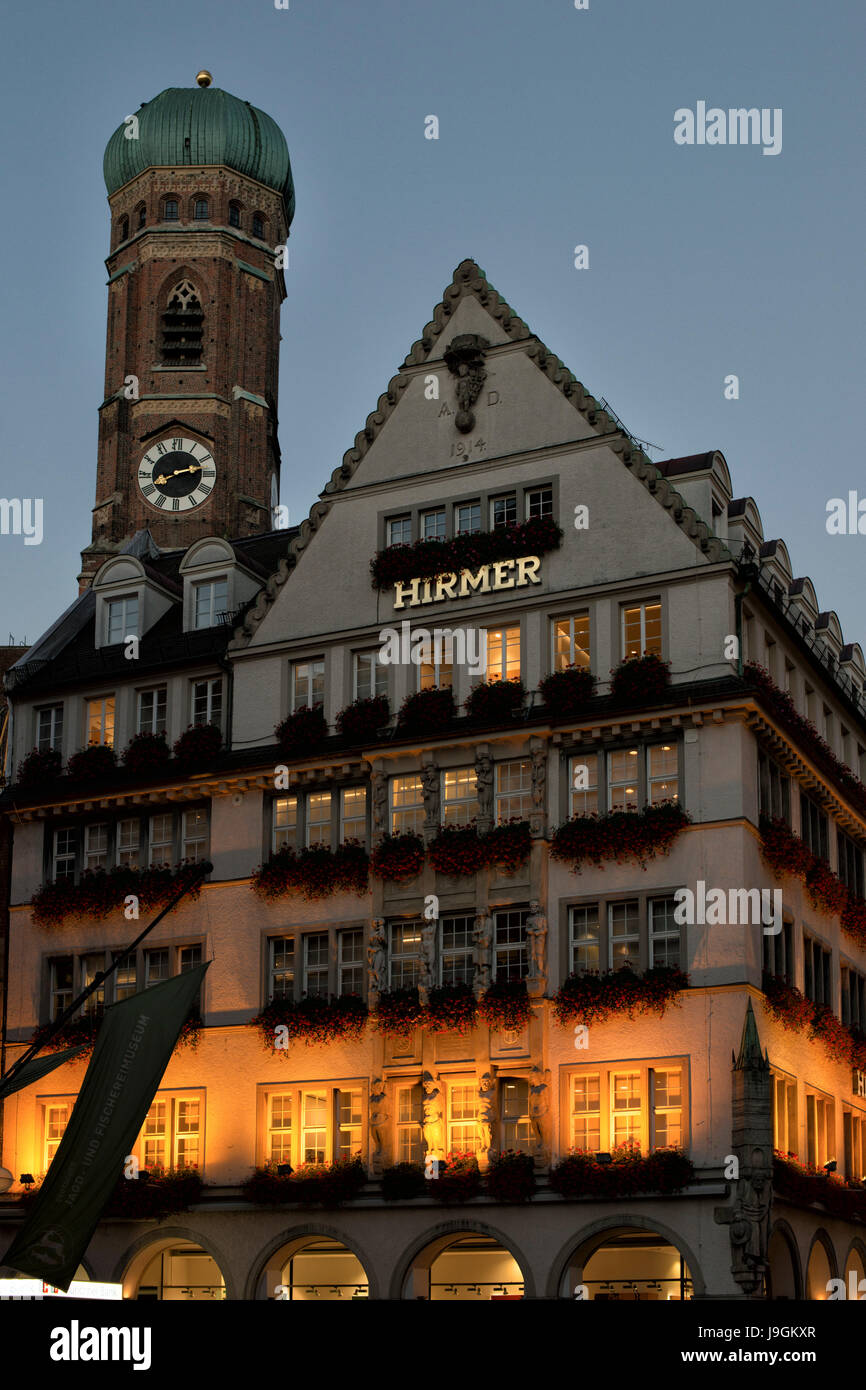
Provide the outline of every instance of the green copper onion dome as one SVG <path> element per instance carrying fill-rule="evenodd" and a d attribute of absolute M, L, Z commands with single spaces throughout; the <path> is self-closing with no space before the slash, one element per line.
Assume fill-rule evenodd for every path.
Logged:
<path fill-rule="evenodd" d="M 223 90 L 200 84 L 210 74 L 202 73 L 197 88 L 168 88 L 138 110 L 138 139 L 126 138 L 131 126 L 125 121 L 112 135 L 106 147 L 103 165 L 104 176 L 109 195 L 150 166 L 225 165 L 281 193 L 285 201 L 287 220 L 290 225 L 296 205 L 286 138 L 273 119 L 261 110 Z"/>

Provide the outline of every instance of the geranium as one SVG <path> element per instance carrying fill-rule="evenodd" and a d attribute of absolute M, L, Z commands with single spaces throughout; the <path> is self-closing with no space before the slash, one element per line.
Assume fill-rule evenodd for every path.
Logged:
<path fill-rule="evenodd" d="M 317 1204 L 328 1207 L 335 1207 L 356 1197 L 367 1181 L 365 1171 L 359 1157 L 335 1160 L 329 1164 L 305 1164 L 292 1174 L 283 1176 L 277 1173 L 273 1165 L 265 1165 L 255 1169 L 251 1177 L 243 1184 L 242 1192 L 245 1200 L 262 1205 L 279 1205 L 285 1203 Z"/>
<path fill-rule="evenodd" d="M 525 694 L 524 686 L 518 677 L 513 679 L 482 682 L 474 686 L 464 704 L 467 715 L 472 719 L 484 723 L 503 722 L 510 723 L 522 706 Z"/>
<path fill-rule="evenodd" d="M 839 915 L 842 929 L 862 945 L 866 945 L 866 901 L 854 893 L 831 869 L 827 860 L 817 857 L 800 838 L 780 819 L 760 818 L 761 856 L 777 876 L 787 874 L 800 879 L 813 906 L 831 915 Z"/>
<path fill-rule="evenodd" d="M 861 1181 L 847 1180 L 838 1173 L 827 1173 L 811 1165 L 801 1165 L 796 1160 L 796 1155 L 775 1152 L 773 1162 L 773 1185 L 775 1197 L 798 1204 L 810 1206 L 819 1202 L 828 1213 L 844 1220 L 866 1220 L 866 1188 Z"/>
<path fill-rule="evenodd" d="M 424 1026 L 429 1033 L 452 1032 L 462 1034 L 468 1033 L 475 1025 L 477 1010 L 477 1004 L 472 990 L 467 984 L 453 984 L 430 989 L 429 1000 L 423 1020 Z"/>
<path fill-rule="evenodd" d="M 570 665 L 562 670 L 551 673 L 540 682 L 539 689 L 543 704 L 552 719 L 580 716 L 584 712 L 594 693 L 596 678 L 588 668 Z"/>
<path fill-rule="evenodd" d="M 306 900 L 318 900 L 342 891 L 362 895 L 367 892 L 369 860 L 364 846 L 357 840 L 349 840 L 332 850 L 326 846 L 318 845 L 296 850 L 286 844 L 252 874 L 251 889 L 264 899 L 273 900 L 293 892 L 300 892 Z"/>
<path fill-rule="evenodd" d="M 391 546 L 377 554 L 370 564 L 373 586 L 381 590 L 416 578 L 432 579 L 443 573 L 457 572 L 465 568 L 475 570 L 481 565 L 503 559 L 527 555 L 542 555 L 559 546 L 563 535 L 562 530 L 549 518 L 534 518 L 487 532 L 461 533 L 445 541 L 420 540 L 412 544 Z"/>
<path fill-rule="evenodd" d="M 382 1197 L 386 1201 L 411 1200 L 417 1198 L 428 1196 L 428 1181 L 425 1177 L 424 1167 L 420 1163 L 402 1162 L 385 1169 L 382 1174 Z"/>
<path fill-rule="evenodd" d="M 60 752 L 53 749 L 41 750 L 34 748 L 26 756 L 19 765 L 16 783 L 16 787 L 21 790 L 34 790 L 50 787 L 61 774 L 62 762 Z"/>
<path fill-rule="evenodd" d="M 160 905 L 187 883 L 190 897 L 198 898 L 201 884 L 200 873 L 195 864 L 185 862 L 176 868 L 158 866 L 139 869 L 126 865 L 115 866 L 107 871 L 100 869 L 83 871 L 78 882 L 71 878 L 63 878 L 41 885 L 31 900 L 32 917 L 35 924 L 47 927 L 61 926 L 67 919 L 83 917 L 103 919 L 123 905 L 126 897 L 133 895 L 138 898 L 140 907 L 148 908 Z"/>
<path fill-rule="evenodd" d="M 472 876 L 485 862 L 484 848 L 474 821 L 467 825 L 442 825 L 428 848 L 429 859 L 432 866 L 439 872 L 450 877 Z"/>
<path fill-rule="evenodd" d="M 415 1028 L 423 1025 L 425 1021 L 425 1011 L 420 1002 L 417 988 L 406 988 L 380 992 L 378 996 L 375 1018 L 379 1031 L 384 1034 L 406 1038 L 411 1036 Z"/>
<path fill-rule="evenodd" d="M 550 853 L 552 858 L 568 863 L 574 873 L 580 873 L 582 863 L 589 862 L 600 867 L 606 859 L 621 863 L 637 861 L 643 869 L 651 858 L 669 853 L 675 840 L 690 821 L 690 817 L 677 802 L 661 802 L 638 811 L 614 811 L 601 815 L 577 816 L 557 827 L 553 834 Z"/>
<path fill-rule="evenodd" d="M 117 766 L 116 754 L 112 748 L 102 744 L 92 744 L 69 757 L 67 768 L 67 776 L 75 782 L 87 782 L 113 777 Z"/>
<path fill-rule="evenodd" d="M 444 1162 L 439 1163 L 438 1176 L 428 1181 L 431 1195 L 446 1204 L 459 1204 L 478 1196 L 482 1189 L 481 1175 L 475 1153 L 447 1153 Z"/>
<path fill-rule="evenodd" d="M 407 882 L 419 876 L 424 864 L 424 845 L 420 836 L 408 832 L 400 835 L 385 835 L 373 851 L 370 858 L 370 869 L 376 877 L 396 882 Z"/>
<path fill-rule="evenodd" d="M 866 1037 L 859 1030 L 844 1025 L 828 1006 L 809 1000 L 794 986 L 782 978 L 764 973 L 762 983 L 765 1007 L 770 1015 L 788 1031 L 801 1032 L 808 1028 L 809 1039 L 821 1041 L 831 1060 L 866 1070 Z"/>
<path fill-rule="evenodd" d="M 511 1203 L 525 1202 L 531 1199 L 536 1187 L 535 1166 L 531 1155 L 522 1152 L 506 1151 L 491 1160 L 486 1176 L 486 1184 L 489 1195 L 499 1202 Z"/>
<path fill-rule="evenodd" d="M 651 704 L 662 698 L 670 687 L 670 665 L 655 654 L 648 653 L 643 656 L 628 658 L 611 672 L 611 698 L 617 704 L 626 705 Z"/>
<path fill-rule="evenodd" d="M 122 754 L 122 761 L 127 772 L 134 776 L 146 774 L 164 769 L 170 757 L 170 752 L 164 732 L 156 733 L 142 731 L 135 735 Z"/>
<path fill-rule="evenodd" d="M 573 1150 L 551 1169 L 550 1187 L 566 1200 L 588 1196 L 601 1199 L 617 1198 L 638 1193 L 658 1192 L 667 1195 L 681 1190 L 690 1183 L 694 1175 L 693 1164 L 685 1152 L 677 1148 L 658 1149 L 644 1156 L 636 1145 L 622 1145 L 612 1150 L 610 1163 L 599 1163 L 591 1152 Z"/>
<path fill-rule="evenodd" d="M 36 1029 L 30 1040 L 30 1045 L 37 1043 L 40 1051 L 52 1053 L 60 1052 L 73 1047 L 83 1046 L 85 1050 L 71 1060 L 70 1064 L 85 1061 L 91 1056 L 104 1015 L 102 1006 L 93 1008 L 88 1012 L 75 1016 L 66 1022 L 58 1032 L 50 1036 L 55 1024 L 45 1024 Z M 193 1051 L 197 1048 L 203 1025 L 197 1007 L 193 1006 L 181 1027 L 175 1046 L 175 1052 L 190 1047 Z"/>
<path fill-rule="evenodd" d="M 140 1171 L 136 1179 L 127 1179 L 123 1174 L 118 1180 L 104 1212 L 106 1216 L 160 1221 L 169 1215 L 187 1210 L 200 1200 L 204 1184 L 199 1172 L 193 1166 L 167 1170 L 155 1167 Z"/>
<path fill-rule="evenodd" d="M 323 1044 L 346 1039 L 359 1042 L 363 1034 L 368 1016 L 367 1005 L 356 995 L 345 995 L 334 998 L 315 996 L 306 997 L 296 1002 L 288 999 L 274 1000 L 249 1022 L 248 1026 L 257 1028 L 267 1051 L 282 1051 L 287 1055 L 289 1049 L 277 1048 L 278 1039 L 284 1038 L 288 1041 L 303 1041 L 308 1045 Z M 277 1033 L 278 1028 L 286 1028 L 286 1033 Z"/>
<path fill-rule="evenodd" d="M 558 1024 L 569 1026 L 578 1021 L 586 1024 L 603 1021 L 615 1015 L 624 1015 L 631 1019 L 652 1013 L 662 1016 L 670 1005 L 681 1002 L 678 995 L 689 986 L 689 977 L 675 967 L 653 967 L 642 975 L 637 975 L 627 966 L 600 976 L 593 973 L 570 974 L 556 994 L 553 1012 Z"/>
<path fill-rule="evenodd" d="M 407 695 L 401 706 L 398 717 L 398 732 L 407 734 L 420 733 L 425 734 L 442 732 L 448 728 L 456 715 L 456 708 L 452 692 L 449 687 L 430 687 Z"/>
<path fill-rule="evenodd" d="M 290 757 L 302 757 L 310 755 L 321 749 L 328 735 L 328 727 L 322 706 L 317 704 L 313 706 L 304 706 L 291 713 L 274 728 L 275 736 L 281 752 Z"/>
<path fill-rule="evenodd" d="M 173 747 L 174 758 L 185 769 L 192 769 L 204 767 L 217 756 L 222 746 L 222 732 L 216 724 L 190 725 L 176 741 Z"/>
<path fill-rule="evenodd" d="M 492 827 L 482 838 L 482 845 L 485 863 L 489 866 L 498 868 L 506 874 L 513 875 L 523 866 L 528 859 L 531 851 L 531 839 L 529 821 L 512 819 Z"/>
<path fill-rule="evenodd" d="M 380 730 L 389 723 L 390 715 L 390 705 L 385 695 L 357 699 L 339 712 L 336 719 L 337 734 L 350 743 L 369 742 L 377 740 Z"/>
<path fill-rule="evenodd" d="M 528 1024 L 532 1016 L 532 1009 L 527 992 L 525 980 L 498 980 L 493 982 L 478 1002 L 478 1015 L 490 1028 L 502 1031 L 519 1031 Z"/>

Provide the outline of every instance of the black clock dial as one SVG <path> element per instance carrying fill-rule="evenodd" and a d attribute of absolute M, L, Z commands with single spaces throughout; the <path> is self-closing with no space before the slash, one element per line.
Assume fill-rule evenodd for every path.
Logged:
<path fill-rule="evenodd" d="M 150 506 L 165 513 L 186 512 L 202 505 L 213 491 L 217 474 L 213 455 L 201 442 L 184 436 L 176 436 L 154 444 L 142 458 L 138 468 L 138 482 L 142 495 Z"/>
<path fill-rule="evenodd" d="M 155 487 L 164 495 L 171 498 L 187 496 L 197 488 L 201 478 L 202 465 L 194 461 L 188 453 L 172 451 L 162 456 L 158 468 L 154 469 L 152 480 Z"/>

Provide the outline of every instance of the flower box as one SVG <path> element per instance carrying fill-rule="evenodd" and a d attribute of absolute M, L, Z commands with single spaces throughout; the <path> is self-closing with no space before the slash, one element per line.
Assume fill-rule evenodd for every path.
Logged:
<path fill-rule="evenodd" d="M 285 1027 L 287 1041 L 304 1041 L 307 1045 L 324 1044 L 344 1040 L 360 1041 L 369 1015 L 367 1006 L 359 996 L 345 995 L 334 998 L 312 996 L 298 1000 L 274 1000 L 249 1022 L 248 1026 L 257 1028 L 267 1051 L 289 1051 L 276 1048 L 277 1028 Z"/>
<path fill-rule="evenodd" d="M 417 988 L 382 991 L 378 996 L 375 1016 L 378 1029 L 383 1034 L 405 1038 L 410 1038 L 416 1027 L 422 1026 L 425 1021 L 425 1011 L 420 1002 Z"/>
<path fill-rule="evenodd" d="M 563 1198 L 572 1200 L 588 1196 L 603 1200 L 653 1192 L 667 1195 L 681 1190 L 690 1183 L 694 1175 L 694 1168 L 688 1156 L 680 1149 L 658 1149 L 644 1157 L 636 1147 L 624 1145 L 612 1150 L 610 1163 L 599 1164 L 592 1152 L 570 1151 L 550 1172 L 550 1187 Z"/>
<path fill-rule="evenodd" d="M 866 945 L 866 901 L 851 891 L 830 868 L 827 861 L 816 856 L 783 820 L 760 818 L 761 856 L 778 877 L 786 874 L 800 879 L 813 906 L 831 915 L 839 915 L 841 928 L 861 945 Z"/>
<path fill-rule="evenodd" d="M 397 836 L 386 835 L 374 849 L 370 858 L 370 870 L 376 877 L 394 882 L 410 882 L 420 874 L 424 865 L 424 846 L 421 837 L 412 833 L 406 833 Z"/>
<path fill-rule="evenodd" d="M 52 1053 L 83 1045 L 86 1049 L 73 1059 L 70 1064 L 88 1060 L 92 1054 L 96 1039 L 104 1014 L 103 1008 L 99 1007 L 86 1014 L 73 1017 L 53 1037 L 49 1037 L 53 1024 L 43 1025 L 36 1029 L 30 1040 L 30 1045 L 38 1042 L 40 1051 Z M 190 1010 L 181 1028 L 174 1049 L 175 1053 L 189 1047 L 193 1050 L 197 1048 L 203 1026 L 198 1007 L 194 1005 Z"/>
<path fill-rule="evenodd" d="M 303 706 L 288 716 L 276 726 L 274 732 L 280 751 L 288 757 L 297 758 L 310 756 L 322 748 L 328 736 L 328 727 L 322 706 L 317 704 L 313 706 Z"/>
<path fill-rule="evenodd" d="M 335 1207 L 356 1197 L 367 1180 L 365 1171 L 359 1158 L 337 1160 L 329 1164 L 306 1164 L 290 1175 L 281 1176 L 269 1165 L 257 1168 L 243 1186 L 242 1191 L 245 1200 L 261 1205 L 279 1205 L 285 1203 L 297 1203 Z"/>
<path fill-rule="evenodd" d="M 117 759 L 113 748 L 100 744 L 92 744 L 69 757 L 67 765 L 67 777 L 76 782 L 85 782 L 96 781 L 114 777 L 117 767 Z"/>
<path fill-rule="evenodd" d="M 388 724 L 390 717 L 390 705 L 386 696 L 381 695 L 373 697 L 357 699 L 339 712 L 336 719 L 336 728 L 338 735 L 350 743 L 373 742 L 378 740 L 380 731 Z"/>
<path fill-rule="evenodd" d="M 827 1006 L 815 1003 L 807 998 L 795 987 L 782 978 L 764 973 L 762 981 L 765 1007 L 770 1015 L 788 1031 L 801 1032 L 807 1029 L 810 1040 L 821 1041 L 830 1059 L 866 1071 L 866 1037 L 859 1030 L 845 1026 Z"/>
<path fill-rule="evenodd" d="M 137 776 L 164 771 L 171 755 L 164 733 L 154 733 L 143 731 L 134 736 L 122 754 L 122 761 L 126 772 L 133 776 Z"/>
<path fill-rule="evenodd" d="M 44 788 L 50 788 L 61 774 L 62 760 L 59 751 L 50 749 L 41 751 L 35 747 L 26 756 L 19 765 L 15 787 L 20 790 L 40 790 Z"/>
<path fill-rule="evenodd" d="M 515 819 L 492 827 L 482 838 L 485 863 L 493 869 L 498 869 L 503 875 L 514 876 L 526 863 L 530 857 L 532 843 L 528 821 Z"/>
<path fill-rule="evenodd" d="M 614 811 L 601 815 L 577 816 L 557 827 L 552 837 L 551 858 L 567 863 L 575 873 L 579 873 L 583 864 L 588 862 L 600 868 L 607 859 L 622 863 L 636 860 L 644 869 L 648 860 L 669 853 L 675 840 L 690 821 L 688 814 L 675 802 L 664 802 L 648 806 L 639 811 Z"/>
<path fill-rule="evenodd" d="M 456 716 L 456 708 L 451 688 L 430 687 L 407 695 L 401 706 L 398 717 L 398 734 L 435 734 L 448 729 Z"/>
<path fill-rule="evenodd" d="M 515 981 L 494 981 L 478 1002 L 478 1016 L 491 1029 L 516 1032 L 526 1027 L 532 1016 L 532 1009 L 524 979 Z"/>
<path fill-rule="evenodd" d="M 861 1182 L 844 1178 L 839 1174 L 829 1174 L 810 1165 L 805 1166 L 798 1163 L 795 1155 L 783 1155 L 776 1151 L 773 1161 L 773 1182 L 774 1196 L 801 1205 L 821 1204 L 828 1213 L 848 1221 L 855 1220 L 866 1221 L 866 1186 Z"/>
<path fill-rule="evenodd" d="M 670 687 L 670 665 L 655 654 L 646 654 L 640 657 L 627 658 L 611 672 L 611 696 L 614 703 L 623 706 L 650 705 L 662 699 Z"/>
<path fill-rule="evenodd" d="M 479 836 L 474 822 L 464 826 L 446 825 L 440 826 L 439 831 L 428 847 L 429 861 L 436 871 L 450 878 L 459 878 L 475 874 L 486 863 L 483 841 Z"/>
<path fill-rule="evenodd" d="M 139 869 L 128 866 L 116 866 L 109 870 L 84 870 L 77 882 L 70 878 L 64 878 L 41 885 L 31 901 L 33 923 L 45 927 L 60 927 L 68 920 L 83 917 L 103 919 L 124 905 L 127 896 L 137 896 L 140 908 L 151 908 L 164 903 L 197 873 L 195 864 L 183 864 L 176 869 L 158 866 Z M 189 896 L 195 900 L 200 895 L 201 879 L 196 877 L 189 888 Z"/>
<path fill-rule="evenodd" d="M 477 1159 L 474 1154 L 453 1153 L 446 1155 L 444 1162 L 440 1161 L 438 1177 L 429 1180 L 428 1185 L 431 1195 L 444 1204 L 460 1204 L 480 1195 L 482 1188 L 482 1181 Z"/>
<path fill-rule="evenodd" d="M 594 693 L 596 678 L 588 668 L 571 665 L 562 670 L 551 673 L 540 682 L 539 689 L 544 707 L 552 719 L 576 717 L 583 714 Z"/>
<path fill-rule="evenodd" d="M 509 724 L 522 707 L 525 695 L 523 684 L 518 678 L 480 683 L 473 688 L 463 706 L 469 718 L 484 723 L 504 722 Z"/>
<path fill-rule="evenodd" d="M 309 901 L 322 899 L 339 892 L 349 892 L 360 896 L 367 892 L 369 883 L 369 860 L 365 849 L 358 841 L 350 840 L 332 850 L 322 844 L 297 851 L 290 846 L 284 846 L 253 874 L 250 887 L 264 899 L 274 900 L 293 892 L 299 892 Z"/>
<path fill-rule="evenodd" d="M 601 975 L 590 973 L 570 974 L 556 993 L 553 1011 L 556 1022 L 566 1027 L 576 1023 L 602 1022 L 611 1017 L 621 1015 L 632 1018 L 653 1013 L 661 1017 L 670 1005 L 681 1002 L 678 995 L 689 986 L 689 977 L 675 967 L 654 967 L 639 976 L 627 966 Z"/>
<path fill-rule="evenodd" d="M 475 1024 L 477 1013 L 477 1004 L 472 990 L 466 983 L 436 987 L 430 990 L 428 1003 L 423 1021 L 424 1028 L 430 1033 L 449 1033 L 465 1034 L 471 1031 Z"/>
<path fill-rule="evenodd" d="M 425 1177 L 424 1167 L 420 1163 L 402 1162 L 385 1169 L 382 1174 L 382 1194 L 385 1201 L 411 1200 L 431 1195 L 428 1190 L 429 1182 Z"/>
<path fill-rule="evenodd" d="M 190 725 L 173 746 L 174 757 L 184 770 L 206 768 L 220 752 L 222 745 L 222 733 L 218 726 L 212 724 Z"/>
<path fill-rule="evenodd" d="M 413 579 L 432 579 L 439 575 L 464 569 L 477 570 L 481 565 L 513 557 L 544 554 L 560 546 L 563 532 L 550 518 L 534 518 L 523 522 L 485 532 L 463 533 L 445 541 L 420 540 L 412 544 L 391 546 L 377 553 L 370 565 L 373 587 L 382 590 Z"/>
<path fill-rule="evenodd" d="M 200 1200 L 204 1185 L 201 1177 L 194 1167 L 173 1170 L 153 1169 L 141 1171 L 136 1179 L 121 1176 L 102 1215 L 119 1218 L 160 1221 L 169 1215 L 185 1211 Z"/>
<path fill-rule="evenodd" d="M 486 1185 L 488 1193 L 495 1201 L 507 1203 L 529 1202 L 536 1188 L 535 1167 L 532 1156 L 522 1152 L 506 1151 L 491 1160 L 486 1175 Z"/>

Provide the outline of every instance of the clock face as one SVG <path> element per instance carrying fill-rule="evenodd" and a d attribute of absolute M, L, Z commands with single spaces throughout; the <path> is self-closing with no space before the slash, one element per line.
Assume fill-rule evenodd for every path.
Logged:
<path fill-rule="evenodd" d="M 138 470 L 138 485 L 147 502 L 157 510 L 176 513 L 188 511 L 204 503 L 212 491 L 216 477 L 216 466 L 212 455 L 202 443 L 187 437 L 172 437 L 153 444 L 142 458 Z"/>

